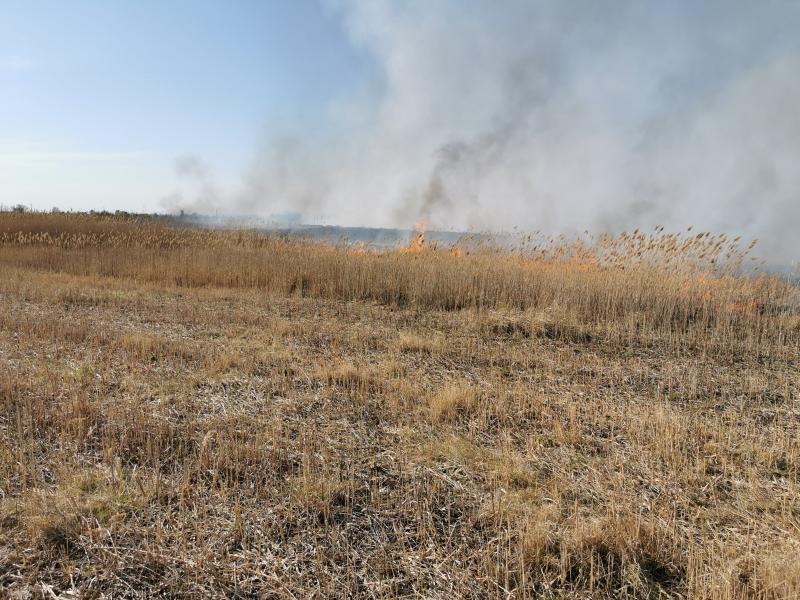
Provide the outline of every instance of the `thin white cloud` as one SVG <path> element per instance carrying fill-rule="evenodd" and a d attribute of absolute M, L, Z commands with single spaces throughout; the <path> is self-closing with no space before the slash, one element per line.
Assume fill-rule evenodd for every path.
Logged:
<path fill-rule="evenodd" d="M 134 159 L 142 156 L 141 152 L 85 152 L 63 151 L 28 151 L 24 152 L 0 152 L 0 165 L 17 165 L 51 163 L 79 162 L 116 161 Z"/>
<path fill-rule="evenodd" d="M 5 56 L 0 58 L 0 70 L 15 71 L 25 71 L 33 69 L 35 67 L 35 63 L 31 58 L 23 56 Z"/>

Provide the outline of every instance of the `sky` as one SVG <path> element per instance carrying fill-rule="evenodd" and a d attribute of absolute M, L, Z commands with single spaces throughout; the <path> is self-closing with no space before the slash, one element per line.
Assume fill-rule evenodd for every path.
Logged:
<path fill-rule="evenodd" d="M 800 258 L 800 8 L 798 0 L 393 0 L 70 1 L 66 2 L 0 0 L 0 204 L 48 208 L 252 214 L 265 216 L 294 211 L 317 223 L 408 227 L 420 218 L 439 229 L 619 232 L 631 228 L 704 229 L 759 239 L 760 252 L 774 261 L 793 262 Z"/>
<path fill-rule="evenodd" d="M 163 210 L 163 198 L 180 190 L 183 180 L 174 163 L 184 157 L 200 154 L 220 185 L 235 186 L 264 136 L 317 128 L 328 105 L 346 90 L 357 89 L 367 69 L 365 57 L 349 44 L 332 9 L 310 0 L 212 2 L 204 0 L 136 1 L 18 1 L 0 0 L 0 205 L 24 204 L 39 209 L 119 209 L 139 211 Z"/>

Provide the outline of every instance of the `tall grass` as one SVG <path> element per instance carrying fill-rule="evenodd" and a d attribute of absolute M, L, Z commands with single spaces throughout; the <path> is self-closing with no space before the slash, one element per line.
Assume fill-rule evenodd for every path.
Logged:
<path fill-rule="evenodd" d="M 682 332 L 697 326 L 731 335 L 748 331 L 761 337 L 794 333 L 798 289 L 777 276 L 741 272 L 750 247 L 740 250 L 738 241 L 706 233 L 681 235 L 657 232 L 649 236 L 641 232 L 574 242 L 559 238 L 533 244 L 526 238 L 514 249 L 465 239 L 454 253 L 451 248 L 425 248 L 415 239 L 416 253 L 397 249 L 365 251 L 255 232 L 193 229 L 174 226 L 163 220 L 40 214 L 5 214 L 0 217 L 0 264 L 82 275 L 97 275 L 187 287 L 257 288 L 276 293 L 443 309 L 482 308 L 532 309 L 558 306 L 585 322 L 606 323 L 633 318 L 640 330 L 656 329 Z"/>
<path fill-rule="evenodd" d="M 97 215 L 1 214 L 0 219 L 0 597 L 257 597 L 684 598 L 780 600 L 799 597 L 800 413 L 797 371 L 800 341 L 797 288 L 781 278 L 751 271 L 748 243 L 705 233 L 634 233 L 579 239 L 521 238 L 516 245 L 477 236 L 438 248 L 419 231 L 407 247 L 380 249 L 241 231 L 186 228 L 162 218 Z"/>

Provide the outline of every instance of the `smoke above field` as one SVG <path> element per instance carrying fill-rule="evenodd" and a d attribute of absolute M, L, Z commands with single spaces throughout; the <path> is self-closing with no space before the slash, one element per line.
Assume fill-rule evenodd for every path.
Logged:
<path fill-rule="evenodd" d="M 203 209 L 214 203 L 257 215 L 293 210 L 348 225 L 406 226 L 423 217 L 433 228 L 507 230 L 513 227 L 551 232 L 614 231 L 635 227 L 700 228 L 758 237 L 761 254 L 782 262 L 800 258 L 800 246 L 795 242 L 800 226 L 800 12 L 800 3 L 778 0 L 643 1 L 508 0 L 502 3 L 474 0 L 407 1 L 345 0 L 326 5 L 339 19 L 350 43 L 373 59 L 376 76 L 372 83 L 329 107 L 325 128 L 265 141 L 240 190 L 220 195 L 190 161 L 183 166 L 186 175 L 201 180 L 205 196 L 192 207 Z"/>

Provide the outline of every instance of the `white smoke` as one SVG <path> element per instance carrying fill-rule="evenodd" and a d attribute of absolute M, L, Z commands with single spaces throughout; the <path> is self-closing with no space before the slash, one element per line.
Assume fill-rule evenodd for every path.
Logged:
<path fill-rule="evenodd" d="M 370 93 L 340 100 L 331 110 L 326 131 L 268 144 L 256 160 L 243 190 L 234 197 L 240 211 L 267 213 L 286 209 L 331 216 L 332 220 L 348 225 L 405 226 L 424 216 L 434 228 L 539 229 L 554 232 L 617 230 L 634 227 L 701 228 L 759 237 L 761 253 L 782 261 L 799 259 L 800 200 L 800 2 L 777 0 L 580 1 L 574 0 L 342 0 L 332 4 L 351 43 L 373 58 L 380 76 Z"/>

